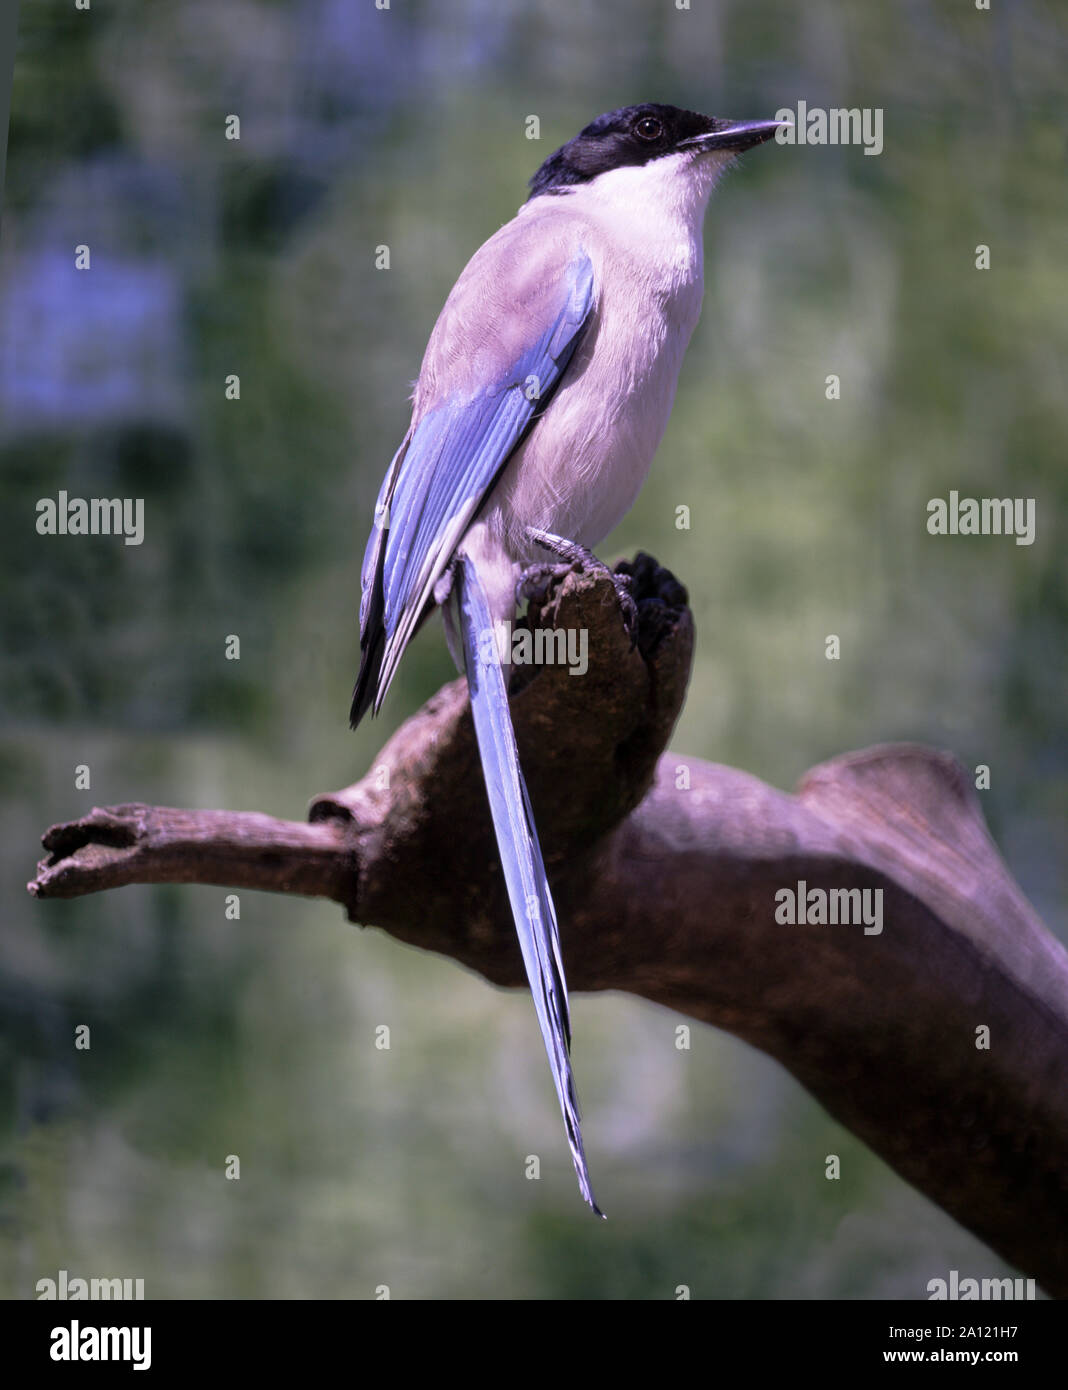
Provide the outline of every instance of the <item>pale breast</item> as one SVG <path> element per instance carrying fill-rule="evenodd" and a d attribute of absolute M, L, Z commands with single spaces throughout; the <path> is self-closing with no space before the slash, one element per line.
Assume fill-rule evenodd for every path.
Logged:
<path fill-rule="evenodd" d="M 528 559 L 522 537 L 523 526 L 535 525 L 594 548 L 619 522 L 637 499 L 665 430 L 672 406 L 681 362 L 699 314 L 702 292 L 699 246 L 696 264 L 681 256 L 672 261 L 636 261 L 602 238 L 598 245 L 587 245 L 599 286 L 598 306 L 586 337 L 546 413 L 508 465 L 491 500 L 495 526 L 517 558 Z"/>

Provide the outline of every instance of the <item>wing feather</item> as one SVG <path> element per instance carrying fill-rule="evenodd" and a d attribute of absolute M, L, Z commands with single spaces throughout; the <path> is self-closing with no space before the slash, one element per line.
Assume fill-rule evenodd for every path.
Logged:
<path fill-rule="evenodd" d="M 379 710 L 406 646 L 431 602 L 433 589 L 500 472 L 556 391 L 590 320 L 595 296 L 592 263 L 580 246 L 566 259 L 556 255 L 554 275 L 545 267 L 521 266 L 520 323 L 513 312 L 503 323 L 501 273 L 516 266 L 514 237 L 503 238 L 497 266 L 481 264 L 497 239 L 487 242 L 457 283 L 431 339 L 417 392 L 412 424 L 384 479 L 364 560 L 361 608 L 361 667 L 353 695 L 351 721 L 354 727 L 367 709 Z M 488 384 L 471 384 L 471 367 L 486 368 L 493 356 L 486 343 L 497 347 L 497 371 Z M 489 276 L 494 288 L 491 295 L 480 294 L 478 288 Z M 472 345 L 466 357 L 458 346 L 465 338 Z M 423 382 L 433 383 L 434 400 L 430 398 Z M 457 379 L 453 389 L 445 390 L 452 376 Z M 509 351 L 501 366 L 501 348 Z"/>

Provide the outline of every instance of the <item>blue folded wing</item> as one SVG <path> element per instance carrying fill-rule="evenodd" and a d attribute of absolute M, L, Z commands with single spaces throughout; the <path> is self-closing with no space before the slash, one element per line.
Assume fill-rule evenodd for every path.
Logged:
<path fill-rule="evenodd" d="M 448 395 L 421 415 L 398 450 L 381 490 L 364 562 L 361 610 L 361 668 L 353 698 L 352 719 L 354 726 L 368 707 L 379 708 L 405 648 L 431 598 L 434 587 L 501 469 L 548 403 L 576 349 L 590 317 L 594 299 L 594 276 L 589 256 L 580 251 L 561 277 L 553 312 L 540 314 L 529 343 L 496 379 L 477 391 Z"/>

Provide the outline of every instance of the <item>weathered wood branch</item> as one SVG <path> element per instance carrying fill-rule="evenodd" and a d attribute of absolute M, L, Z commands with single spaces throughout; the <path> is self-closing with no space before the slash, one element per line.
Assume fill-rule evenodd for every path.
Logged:
<path fill-rule="evenodd" d="M 560 918 L 567 973 L 572 990 L 625 989 L 730 1031 L 776 1057 L 826 1108 L 919 1189 L 1054 1295 L 1068 1296 L 1068 956 L 1036 916 L 996 852 L 969 779 L 951 756 L 914 746 L 876 748 L 839 757 L 809 772 L 796 795 L 782 793 L 741 772 L 663 751 L 683 702 L 694 631 L 681 587 L 644 558 L 636 565 L 642 626 L 635 650 L 622 630 L 613 590 L 605 579 L 571 573 L 531 614 L 535 627 L 588 631 L 589 670 L 575 677 L 563 665 L 513 669 L 512 710 Z M 48 830 L 33 894 L 68 898 L 133 882 L 199 882 L 325 896 L 343 904 L 351 918 L 460 960 L 502 986 L 525 983 L 480 778 L 464 681 L 447 685 L 391 739 L 363 781 L 312 803 L 310 825 L 254 814 L 119 805 Z M 811 890 L 882 890 L 881 928 L 779 922 L 776 895 L 801 883 Z"/>

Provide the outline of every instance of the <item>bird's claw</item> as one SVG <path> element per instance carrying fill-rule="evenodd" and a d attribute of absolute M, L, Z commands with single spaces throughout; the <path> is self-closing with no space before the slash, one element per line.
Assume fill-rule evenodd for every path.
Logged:
<path fill-rule="evenodd" d="M 631 651 L 637 645 L 639 626 L 638 607 L 631 591 L 632 580 L 630 574 L 612 570 L 591 551 L 577 543 L 536 528 L 527 527 L 527 536 L 541 547 L 560 557 L 562 563 L 555 565 L 533 565 L 524 570 L 516 586 L 517 602 L 528 597 L 543 603 L 551 582 L 576 566 L 595 574 L 603 574 L 610 579 L 622 611 L 624 627 L 631 642 Z"/>
<path fill-rule="evenodd" d="M 554 581 L 571 571 L 572 566 L 563 564 L 534 564 L 523 569 L 515 585 L 515 597 L 517 605 L 527 601 L 533 601 L 540 605 L 544 604 Z"/>
<path fill-rule="evenodd" d="M 639 628 L 639 610 L 632 592 L 632 579 L 630 575 L 616 571 L 609 571 L 613 585 L 623 616 L 624 627 L 629 637 L 632 652 L 637 644 Z"/>

